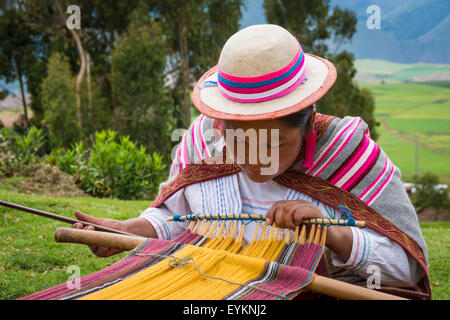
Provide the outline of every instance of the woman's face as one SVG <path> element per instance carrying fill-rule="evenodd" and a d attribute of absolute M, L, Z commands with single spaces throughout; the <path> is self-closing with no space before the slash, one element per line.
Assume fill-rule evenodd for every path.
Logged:
<path fill-rule="evenodd" d="M 302 145 L 303 136 L 300 128 L 288 126 L 280 120 L 275 119 L 271 120 L 248 121 L 226 120 L 223 121 L 225 139 L 228 153 L 232 156 L 234 161 L 247 176 L 253 181 L 262 183 L 272 179 L 286 170 L 292 165 L 298 154 Z"/>

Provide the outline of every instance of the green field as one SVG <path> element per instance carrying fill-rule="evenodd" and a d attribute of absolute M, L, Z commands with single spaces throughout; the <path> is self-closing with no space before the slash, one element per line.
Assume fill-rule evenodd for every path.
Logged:
<path fill-rule="evenodd" d="M 450 184 L 450 81 L 418 82 L 398 82 L 402 81 L 411 81 L 417 77 L 450 72 L 450 65 L 426 65 L 422 64 L 406 65 L 376 60 L 360 60 L 355 64 L 358 68 L 359 79 L 367 79 L 376 72 L 380 75 L 388 75 L 387 78 L 396 80 L 380 84 L 380 82 L 362 82 L 362 85 L 372 90 L 376 103 L 375 116 L 380 125 L 377 129 L 380 135 L 378 142 L 391 159 L 401 170 L 404 180 L 409 180 L 416 172 L 416 162 L 415 158 L 416 148 L 414 141 L 418 140 L 417 155 L 417 173 L 421 174 L 429 171 L 439 175 L 442 182 Z M 399 134 L 399 136 L 387 131 L 384 122 L 394 131 Z"/>
<path fill-rule="evenodd" d="M 412 143 L 399 138 L 386 132 L 386 130 L 382 127 L 378 128 L 380 135 L 378 142 L 379 144 L 396 166 L 401 170 L 403 179 L 404 181 L 408 181 L 415 172 L 415 145 Z M 449 157 L 433 151 L 424 148 L 418 147 L 418 172 L 423 173 L 429 171 L 439 175 L 442 182 L 447 183 L 450 181 L 450 170 L 448 166 L 449 161 Z"/>
<path fill-rule="evenodd" d="M 422 63 L 408 64 L 395 63 L 381 60 L 366 59 L 363 59 L 355 61 L 355 66 L 358 71 L 357 79 L 360 84 L 369 85 L 378 84 L 382 82 L 389 83 L 427 81 L 446 80 L 450 80 L 450 65 Z"/>

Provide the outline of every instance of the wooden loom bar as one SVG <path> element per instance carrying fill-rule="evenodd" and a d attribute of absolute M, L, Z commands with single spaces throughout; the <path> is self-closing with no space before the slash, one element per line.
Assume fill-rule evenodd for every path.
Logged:
<path fill-rule="evenodd" d="M 114 248 L 128 251 L 134 249 L 143 243 L 148 238 L 134 236 L 130 236 L 72 228 L 57 228 L 54 235 L 56 242 L 76 243 Z M 306 288 L 311 291 L 342 299 L 359 300 L 403 300 L 404 298 L 355 285 L 322 276 L 316 274 L 311 282 Z"/>
<path fill-rule="evenodd" d="M 131 236 L 106 232 L 101 232 L 89 230 L 70 228 L 61 227 L 56 229 L 54 236 L 56 242 L 73 243 L 77 243 L 118 249 L 127 251 L 133 249 L 148 239 L 140 236 Z"/>

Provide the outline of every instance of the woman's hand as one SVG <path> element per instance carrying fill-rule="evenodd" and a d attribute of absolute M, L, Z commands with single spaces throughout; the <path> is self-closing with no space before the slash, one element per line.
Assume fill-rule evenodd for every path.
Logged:
<path fill-rule="evenodd" d="M 271 225 L 274 221 L 276 223 L 277 227 L 295 229 L 304 219 L 311 218 L 325 218 L 321 211 L 315 205 L 310 202 L 302 200 L 282 200 L 277 202 L 266 212 L 266 222 Z"/>
<path fill-rule="evenodd" d="M 85 226 L 82 222 L 84 221 L 115 229 L 121 231 L 128 232 L 126 225 L 124 222 L 116 220 L 100 218 L 94 217 L 83 213 L 79 211 L 75 211 L 75 215 L 80 222 L 78 223 L 74 223 L 72 227 L 79 229 L 92 230 L 96 229 L 92 226 Z M 119 253 L 123 251 L 123 250 L 116 249 L 89 245 L 90 250 L 98 257 L 108 257 Z"/>
<path fill-rule="evenodd" d="M 157 233 L 152 224 L 145 219 L 139 217 L 122 221 L 95 217 L 94 217 L 76 210 L 75 215 L 80 222 L 74 223 L 73 228 L 89 230 L 95 230 L 94 226 L 87 226 L 83 225 L 83 221 L 92 223 L 103 226 L 148 238 L 157 238 Z M 94 254 L 99 257 L 108 257 L 122 252 L 124 250 L 95 246 L 88 246 Z"/>
<path fill-rule="evenodd" d="M 295 229 L 304 219 L 313 218 L 326 218 L 317 206 L 310 202 L 302 200 L 282 200 L 277 202 L 266 212 L 266 223 L 272 225 L 275 221 L 277 227 Z M 340 256 L 342 260 L 347 261 L 351 254 L 353 243 L 353 235 L 349 226 L 328 226 L 327 229 L 326 246 Z"/>

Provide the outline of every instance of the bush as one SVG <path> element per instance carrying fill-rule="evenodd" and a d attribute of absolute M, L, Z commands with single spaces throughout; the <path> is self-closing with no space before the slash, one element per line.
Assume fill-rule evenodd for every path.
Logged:
<path fill-rule="evenodd" d="M 60 169 L 60 170 L 73 176 L 79 181 L 80 179 L 80 171 L 83 167 L 86 160 L 86 155 L 88 151 L 85 145 L 81 142 L 80 142 L 73 145 L 72 149 L 66 151 L 62 148 L 57 148 L 53 150 L 51 154 L 47 156 L 46 162 L 53 165 L 57 165 Z"/>
<path fill-rule="evenodd" d="M 0 131 L 0 174 L 6 176 L 10 177 L 14 175 L 21 174 L 29 165 L 37 163 L 40 159 L 39 152 L 45 142 L 42 130 L 33 126 L 22 136 L 13 131 L 3 127 Z"/>
<path fill-rule="evenodd" d="M 155 152 L 151 156 L 147 153 L 146 148 L 130 141 L 129 136 L 117 137 L 117 133 L 113 131 L 102 131 L 96 133 L 92 147 L 88 148 L 81 144 L 74 145 L 72 149 L 64 153 L 61 149 L 55 150 L 47 161 L 57 164 L 62 171 L 69 173 L 78 177 L 79 184 L 84 191 L 98 197 L 112 197 L 122 199 L 142 199 L 148 197 L 152 197 L 157 194 L 159 185 L 165 177 L 165 166 L 162 162 L 162 156 Z"/>
<path fill-rule="evenodd" d="M 423 209 L 427 208 L 431 208 L 439 211 L 443 209 L 447 209 L 450 208 L 450 202 L 448 198 L 448 188 L 439 188 L 439 176 L 429 172 L 422 175 L 416 175 L 412 178 L 415 185 L 415 192 L 412 194 L 411 199 L 413 204 L 416 208 L 417 212 L 420 213 Z"/>

